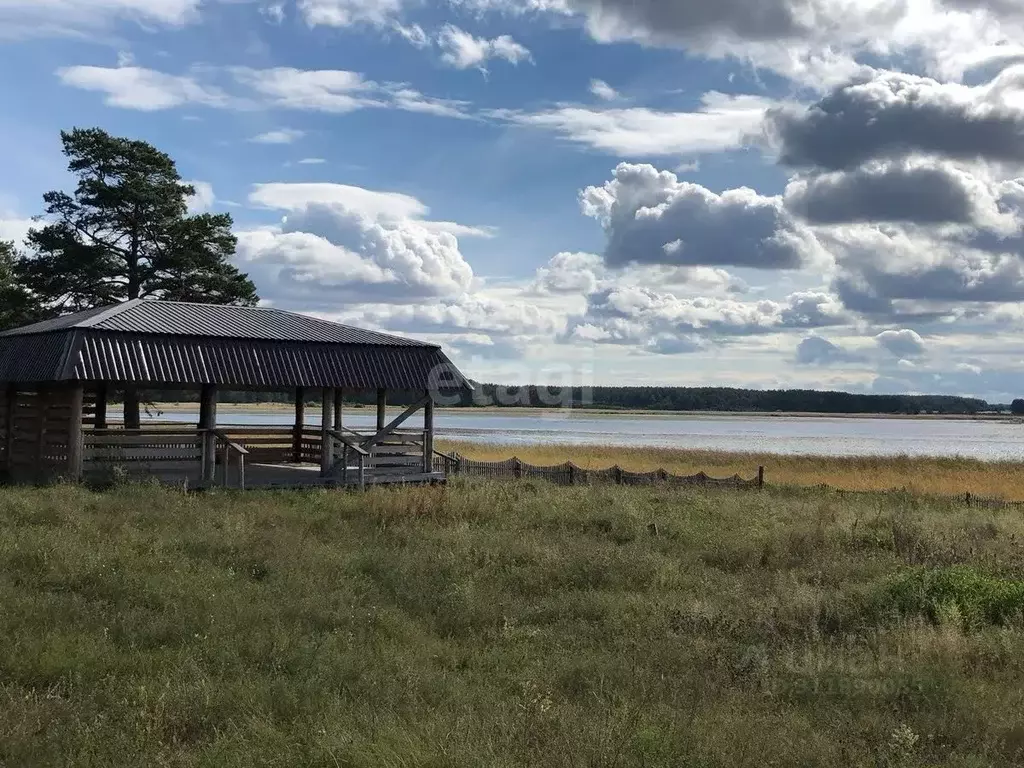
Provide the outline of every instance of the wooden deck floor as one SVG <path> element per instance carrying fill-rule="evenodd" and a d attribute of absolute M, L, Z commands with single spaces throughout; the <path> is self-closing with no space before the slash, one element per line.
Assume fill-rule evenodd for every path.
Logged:
<path fill-rule="evenodd" d="M 314 465 L 286 465 L 250 463 L 245 467 L 245 488 L 249 490 L 287 488 L 295 489 L 317 487 L 351 488 L 358 487 L 358 472 L 354 469 L 350 470 L 347 483 L 343 483 L 340 478 L 322 478 L 319 467 Z M 365 476 L 365 485 L 426 484 L 442 482 L 446 479 L 444 473 L 402 473 L 367 470 Z M 198 465 L 194 470 L 157 470 L 134 475 L 137 479 L 154 478 L 165 484 L 181 487 L 196 488 L 202 487 Z M 227 488 L 239 488 L 237 468 L 232 465 L 227 484 Z M 222 468 L 218 466 L 215 487 L 224 487 Z"/>

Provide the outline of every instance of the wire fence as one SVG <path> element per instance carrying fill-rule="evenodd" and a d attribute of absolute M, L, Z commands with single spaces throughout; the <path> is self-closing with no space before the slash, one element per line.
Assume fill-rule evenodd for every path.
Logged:
<path fill-rule="evenodd" d="M 926 494 L 904 488 L 898 488 L 887 490 L 853 490 L 840 488 L 826 484 L 820 484 L 811 486 L 786 486 L 792 489 L 815 492 L 829 493 L 841 496 L 889 495 L 922 498 L 932 501 L 963 505 L 973 508 L 998 510 L 1011 509 L 1024 509 L 1024 501 L 985 497 L 967 492 L 955 495 Z"/>
<path fill-rule="evenodd" d="M 756 478 L 746 479 L 738 475 L 728 478 L 713 478 L 702 472 L 691 476 L 674 475 L 663 469 L 646 473 L 630 472 L 617 466 L 602 470 L 584 469 L 570 462 L 553 466 L 537 466 L 526 463 L 515 457 L 501 462 L 483 462 L 469 459 L 455 452 L 445 454 L 435 453 L 434 470 L 449 476 L 459 475 L 511 480 L 528 478 L 541 479 L 560 486 L 607 484 L 631 486 L 656 486 L 737 489 L 762 489 L 766 487 L 765 466 L 758 467 Z M 877 490 L 851 490 L 824 484 L 809 486 L 776 486 L 798 491 L 828 493 L 843 496 L 888 495 L 913 497 L 983 509 L 1024 509 L 1024 502 L 985 497 L 967 492 L 955 496 L 922 494 L 905 489 Z"/>
<path fill-rule="evenodd" d="M 584 469 L 570 462 L 554 466 L 537 466 L 526 463 L 515 457 L 501 462 L 485 462 L 472 460 L 454 452 L 447 454 L 435 454 L 434 471 L 443 472 L 447 476 L 463 475 L 499 479 L 541 479 L 556 485 L 567 486 L 577 485 L 610 484 L 633 486 L 708 487 L 740 489 L 764 488 L 764 468 L 760 466 L 757 476 L 752 479 L 746 479 L 738 475 L 728 478 L 713 478 L 702 472 L 691 476 L 674 475 L 663 469 L 646 473 L 630 472 L 617 466 L 602 470 Z"/>

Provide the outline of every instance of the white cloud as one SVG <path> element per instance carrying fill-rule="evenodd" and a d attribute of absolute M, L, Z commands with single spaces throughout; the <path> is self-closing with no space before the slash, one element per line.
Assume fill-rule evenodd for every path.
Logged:
<path fill-rule="evenodd" d="M 289 67 L 281 67 L 261 70 L 241 67 L 233 70 L 236 79 L 268 100 L 269 104 L 277 107 L 338 113 L 344 113 L 371 106 L 383 106 L 372 96 L 377 86 L 365 80 L 360 73 L 341 70 L 301 70 Z"/>
<path fill-rule="evenodd" d="M 214 204 L 216 199 L 213 187 L 209 182 L 201 181 L 186 181 L 184 183 L 193 187 L 196 193 L 189 199 L 188 204 L 189 212 L 193 214 L 206 212 L 211 209 Z"/>
<path fill-rule="evenodd" d="M 239 261 L 264 287 L 265 297 L 275 301 L 297 302 L 321 310 L 343 304 L 379 301 L 389 303 L 419 302 L 426 298 L 462 295 L 471 286 L 473 271 L 461 254 L 455 236 L 444 232 L 435 233 L 413 220 L 375 220 L 339 206 L 312 203 L 288 215 L 279 231 L 263 230 L 240 233 Z"/>
<path fill-rule="evenodd" d="M 327 163 L 327 160 L 323 158 L 314 158 L 304 158 L 299 160 L 297 164 L 304 165 L 319 165 Z"/>
<path fill-rule="evenodd" d="M 289 144 L 305 136 L 305 132 L 301 130 L 289 128 L 284 128 L 262 133 L 249 140 L 254 143 L 273 144 Z"/>
<path fill-rule="evenodd" d="M 502 59 L 514 65 L 524 61 L 531 61 L 532 57 L 529 50 L 506 34 L 493 39 L 479 38 L 451 24 L 446 24 L 438 35 L 437 42 L 442 51 L 442 61 L 458 69 L 479 68 L 483 69 L 488 60 L 493 58 Z"/>
<path fill-rule="evenodd" d="M 572 294 L 589 295 L 597 290 L 607 271 L 600 256 L 588 253 L 576 253 L 564 252 L 556 255 L 544 266 L 538 269 L 533 288 L 538 292 L 550 294 Z"/>
<path fill-rule="evenodd" d="M 905 329 L 903 330 L 889 330 L 877 335 L 876 341 L 880 347 L 901 360 L 924 356 L 926 349 L 922 338 L 916 331 Z"/>
<path fill-rule="evenodd" d="M 492 112 L 494 116 L 518 124 L 550 130 L 571 141 L 618 156 L 642 157 L 716 152 L 748 146 L 759 131 L 767 111 L 775 102 L 764 97 L 751 95 L 729 95 L 713 92 L 703 95 L 700 109 L 692 112 L 671 112 L 641 108 L 595 109 L 583 106 L 561 106 L 550 110 L 534 112 L 503 110 Z"/>
<path fill-rule="evenodd" d="M 254 186 L 249 203 L 287 212 L 280 227 L 269 227 L 240 233 L 239 260 L 263 288 L 264 297 L 273 302 L 298 306 L 317 312 L 336 312 L 343 306 L 410 304 L 421 308 L 426 298 L 458 303 L 467 301 L 475 277 L 459 249 L 457 234 L 490 236 L 490 230 L 453 223 L 423 220 L 428 207 L 411 196 L 333 184 L 263 184 Z"/>
<path fill-rule="evenodd" d="M 137 67 L 115 67 L 75 66 L 58 70 L 57 75 L 65 85 L 105 93 L 107 105 L 147 111 L 164 110 L 189 104 L 235 109 L 278 108 L 341 114 L 368 108 L 395 109 L 461 119 L 470 118 L 467 102 L 429 97 L 403 83 L 378 83 L 366 80 L 361 73 L 342 70 L 304 70 L 288 67 L 261 69 L 235 67 L 227 70 L 242 93 L 228 93 L 222 87 L 203 81 L 225 72 L 219 69 L 204 68 L 185 75 L 174 75 Z"/>
<path fill-rule="evenodd" d="M 493 237 L 494 229 L 490 227 L 471 226 L 447 221 L 430 221 L 423 219 L 429 212 L 429 208 L 417 198 L 400 193 L 375 191 L 360 187 L 333 183 L 264 183 L 254 185 L 249 196 L 249 202 L 254 205 L 290 213 L 301 212 L 312 206 L 324 206 L 356 214 L 372 221 L 395 222 L 409 220 L 431 233 L 452 235 L 458 237 Z"/>
<path fill-rule="evenodd" d="M 0 241 L 13 241 L 17 246 L 21 246 L 29 230 L 38 225 L 30 219 L 26 218 L 22 218 L 9 214 L 5 216 L 0 210 Z"/>
<path fill-rule="evenodd" d="M 335 206 L 364 216 L 370 219 L 420 219 L 430 211 L 422 202 L 411 196 L 399 193 L 374 191 L 360 187 L 330 183 L 265 183 L 255 185 L 249 197 L 250 203 L 263 207 L 291 212 L 301 211 L 311 205 Z"/>
<path fill-rule="evenodd" d="M 200 83 L 196 77 L 189 75 L 176 76 L 134 66 L 110 68 L 90 66 L 73 66 L 58 70 L 57 74 L 63 84 L 85 90 L 96 91 L 106 94 L 105 103 L 111 106 L 148 111 L 162 110 L 189 104 L 196 104 L 214 107 L 227 106 L 228 97 L 218 88 Z"/>
<path fill-rule="evenodd" d="M 150 25 L 180 26 L 197 18 L 201 0 L 1 0 L 0 5 L 0 39 L 57 35 L 82 34 L 103 29 L 120 20 Z"/>
<path fill-rule="evenodd" d="M 345 27 L 361 23 L 382 26 L 387 24 L 397 17 L 403 6 L 402 0 L 298 0 L 297 8 L 308 25 L 313 26 L 320 25 L 338 27 Z"/>
<path fill-rule="evenodd" d="M 275 24 L 281 24 L 285 19 L 285 7 L 284 2 L 275 2 L 261 7 L 261 11 L 268 20 Z"/>
<path fill-rule="evenodd" d="M 397 23 L 393 23 L 390 29 L 416 48 L 426 48 L 431 45 L 431 41 L 429 37 L 422 27 L 418 24 L 404 25 Z"/>
<path fill-rule="evenodd" d="M 598 79 L 591 79 L 589 86 L 589 92 L 601 100 L 612 101 L 619 99 L 621 95 L 605 81 Z"/>
<path fill-rule="evenodd" d="M 849 318 L 836 298 L 825 293 L 800 293 L 791 295 L 781 302 L 767 300 L 745 301 L 729 298 L 694 297 L 686 298 L 636 285 L 618 284 L 589 296 L 586 312 L 574 321 L 568 337 L 580 341 L 637 346 L 659 354 L 674 354 L 697 351 L 717 340 L 791 330 L 837 326 L 847 323 Z"/>

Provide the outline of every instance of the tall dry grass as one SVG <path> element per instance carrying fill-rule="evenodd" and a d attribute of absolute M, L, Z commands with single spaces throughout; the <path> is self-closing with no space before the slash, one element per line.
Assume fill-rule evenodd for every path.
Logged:
<path fill-rule="evenodd" d="M 862 491 L 904 489 L 913 493 L 933 495 L 962 495 L 969 492 L 973 495 L 1017 501 L 1024 500 L 1024 462 L 989 462 L 960 458 L 785 456 L 651 448 L 550 444 L 512 445 L 443 442 L 437 447 L 445 451 L 454 450 L 469 458 L 484 461 L 499 461 L 516 456 L 529 463 L 539 465 L 558 465 L 570 460 L 585 469 L 603 469 L 616 465 L 630 471 L 645 472 L 663 468 L 674 474 L 689 475 L 703 471 L 713 476 L 730 476 L 737 474 L 748 478 L 755 477 L 759 466 L 766 466 L 766 479 L 769 484 L 809 486 L 827 484 L 841 489 Z"/>
<path fill-rule="evenodd" d="M 1021 765 L 1024 758 L 1024 518 L 1012 511 L 985 512 L 904 496 L 829 497 L 790 492 L 713 492 L 461 482 L 446 488 L 187 495 L 153 487 L 121 488 L 101 495 L 78 487 L 0 490 L 0 766 L 322 766 L 350 768 L 613 768 L 739 768 L 773 766 L 941 768 Z"/>

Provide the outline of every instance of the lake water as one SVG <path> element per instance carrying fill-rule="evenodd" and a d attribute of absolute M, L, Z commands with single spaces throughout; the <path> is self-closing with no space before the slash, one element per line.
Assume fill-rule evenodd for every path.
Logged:
<path fill-rule="evenodd" d="M 439 411 L 436 416 L 438 436 L 452 440 L 506 444 L 589 444 L 790 454 L 870 456 L 874 455 L 961 456 L 992 460 L 1024 460 L 1024 425 L 1005 422 L 961 420 L 700 415 L 641 415 L 605 416 L 581 411 L 519 414 Z M 225 425 L 290 425 L 293 414 L 286 409 L 221 408 L 217 423 Z M 372 410 L 345 412 L 345 425 L 355 428 L 371 427 L 376 420 Z M 198 409 L 164 410 L 158 418 L 196 424 Z M 319 425 L 319 408 L 307 407 L 307 424 Z M 422 421 L 415 415 L 409 425 L 421 425 Z"/>

